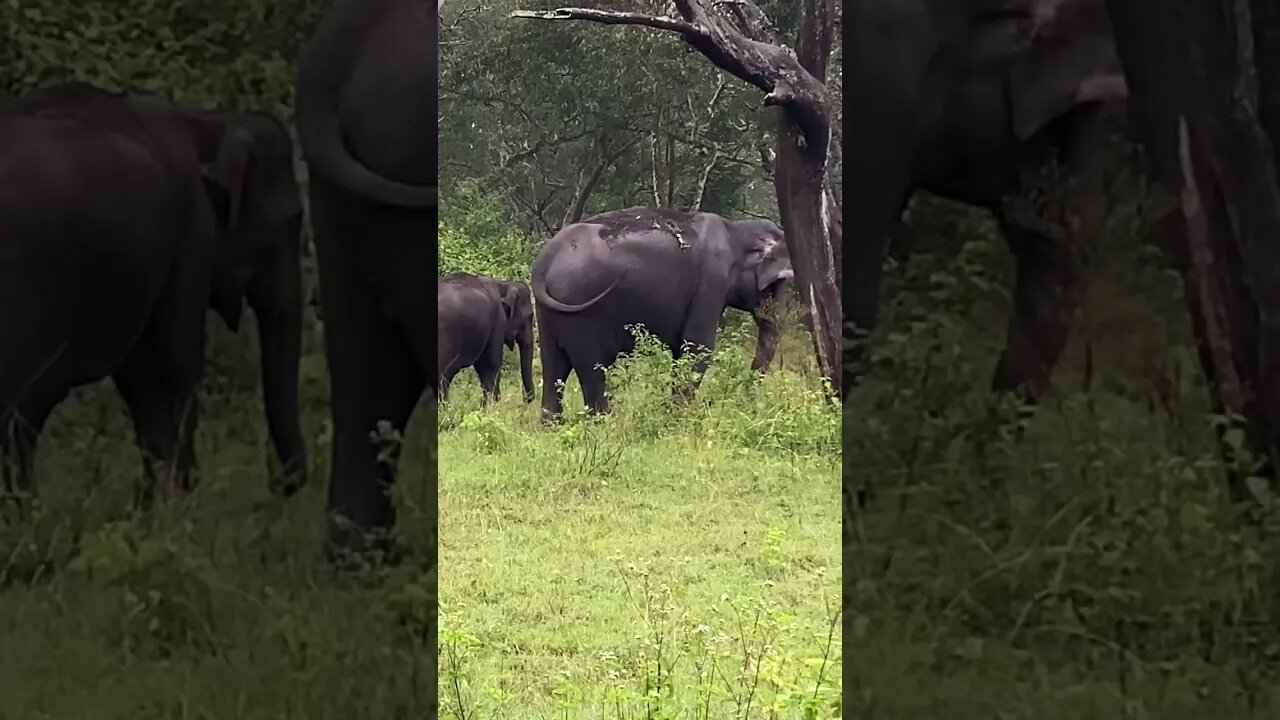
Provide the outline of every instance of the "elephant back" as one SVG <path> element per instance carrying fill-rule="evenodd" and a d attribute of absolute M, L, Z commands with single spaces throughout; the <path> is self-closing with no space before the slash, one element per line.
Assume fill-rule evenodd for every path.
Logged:
<path fill-rule="evenodd" d="M 599 232 L 602 241 L 611 247 L 631 235 L 647 233 L 656 230 L 664 230 L 668 232 L 678 232 L 680 236 L 692 239 L 697 235 L 692 214 L 663 208 L 633 207 L 599 214 L 586 218 L 583 222 L 601 226 Z"/>

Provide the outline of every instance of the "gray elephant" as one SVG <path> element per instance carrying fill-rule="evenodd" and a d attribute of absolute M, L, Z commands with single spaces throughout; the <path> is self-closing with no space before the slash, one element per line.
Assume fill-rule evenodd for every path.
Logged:
<path fill-rule="evenodd" d="M 1100 148 L 1102 107 L 1127 95 L 1102 0 L 912 0 L 890 3 L 859 0 L 850 7 L 846 92 L 850 126 L 859 130 L 845 136 L 847 157 L 858 159 L 844 170 L 850 201 L 843 209 L 852 240 L 845 256 L 845 319 L 863 333 L 875 328 L 883 268 L 890 235 L 911 195 L 919 188 L 994 211 L 1016 259 L 1018 278 L 1007 344 L 992 383 L 997 389 L 1020 390 L 1031 400 L 1041 393 L 1065 345 L 1071 314 L 1077 303 L 1095 227 L 1088 224 L 1083 233 L 1064 233 L 1004 212 L 1004 199 L 1024 193 L 1026 174 L 1056 160 L 1077 179 L 1080 192 L 1070 199 L 1085 214 L 1101 196 Z M 848 394 L 859 355 L 846 355 L 842 392 Z"/>
<path fill-rule="evenodd" d="M 387 550 L 396 512 L 390 495 L 398 461 L 397 445 L 382 448 L 369 437 L 384 427 L 403 432 L 424 391 L 437 385 L 433 334 L 422 318 L 435 316 L 435 302 L 427 283 L 437 265 L 436 144 L 436 12 L 419 0 L 334 0 L 303 52 L 298 67 L 296 117 L 303 156 L 308 166 L 312 225 L 317 255 L 334 428 L 328 504 L 330 523 L 327 554 L 335 561 Z"/>
<path fill-rule="evenodd" d="M 462 273 L 455 273 L 438 280 L 437 301 L 437 367 L 440 399 L 445 401 L 451 380 L 465 367 L 474 367 L 487 399 L 495 401 L 500 398 L 500 377 L 504 347 L 519 350 L 525 402 L 532 402 L 535 397 L 533 374 L 533 306 L 529 287 L 522 282 L 499 280 Z"/>
<path fill-rule="evenodd" d="M 39 89 L 12 101 L 0 117 L 0 295 L 0 450 L 4 456 L 6 488 L 33 491 L 36 439 L 50 413 L 71 388 L 111 376 L 128 407 L 147 463 L 138 504 L 147 505 L 161 475 L 188 489 L 194 482 L 193 435 L 197 420 L 195 388 L 203 373 L 205 315 L 212 306 L 235 328 L 243 294 L 261 321 L 266 404 L 274 438 L 288 472 L 276 488 L 290 493 L 304 481 L 305 458 L 297 423 L 298 248 L 301 207 L 290 161 L 287 133 L 271 118 L 187 111 L 156 98 L 130 99 L 80 82 Z"/>
<path fill-rule="evenodd" d="M 542 362 L 544 421 L 555 422 L 562 413 L 562 383 L 572 371 L 577 374 L 587 407 L 599 413 L 609 410 L 602 367 L 611 366 L 619 355 L 634 349 L 634 337 L 626 327 L 641 324 L 678 358 L 690 347 L 714 351 L 719 323 L 726 306 L 752 312 L 759 331 L 754 368 L 763 371 L 769 366 L 778 341 L 779 326 L 772 309 L 794 276 L 783 233 L 775 223 L 765 220 L 733 221 L 711 213 L 685 213 L 662 209 L 635 207 L 596 215 L 561 229 L 541 250 L 533 263 L 532 278 Z M 699 373 L 707 368 L 708 359 L 704 353 L 695 363 Z"/>

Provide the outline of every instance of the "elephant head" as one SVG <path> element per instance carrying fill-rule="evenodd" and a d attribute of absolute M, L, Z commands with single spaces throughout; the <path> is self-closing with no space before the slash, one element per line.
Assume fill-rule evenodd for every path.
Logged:
<path fill-rule="evenodd" d="M 739 250 L 741 261 L 737 266 L 736 276 L 732 278 L 728 305 L 751 312 L 758 328 L 757 350 L 752 368 L 764 372 L 772 362 L 780 335 L 780 324 L 778 320 L 779 305 L 794 276 L 794 272 L 784 234 L 777 224 L 767 220 L 749 220 L 745 221 L 726 221 L 732 246 Z"/>
<path fill-rule="evenodd" d="M 1036 15 L 1030 24 L 1027 44 L 1016 51 L 1010 59 L 1007 78 L 1013 131 L 1018 140 L 1026 140 L 1054 119 L 1079 104 L 1123 99 L 1127 97 L 1127 90 L 1104 2 L 1100 0 L 1037 0 Z"/>
<path fill-rule="evenodd" d="M 533 331 L 534 313 L 530 288 L 525 283 L 514 281 L 499 281 L 502 306 L 507 319 L 504 342 L 508 348 L 520 348 L 521 376 L 525 402 L 532 402 L 535 397 L 532 363 L 533 357 Z"/>
<path fill-rule="evenodd" d="M 187 111 L 187 123 L 192 130 L 222 235 L 213 278 L 211 306 L 232 332 L 238 331 L 245 301 L 257 319 L 264 406 L 271 436 L 282 465 L 282 477 L 273 479 L 273 488 L 289 496 L 306 482 L 305 450 L 299 423 L 298 394 L 298 365 L 301 348 L 302 314 L 301 246 L 302 208 L 299 188 L 294 172 L 292 143 L 283 123 L 266 114 L 205 111 Z"/>

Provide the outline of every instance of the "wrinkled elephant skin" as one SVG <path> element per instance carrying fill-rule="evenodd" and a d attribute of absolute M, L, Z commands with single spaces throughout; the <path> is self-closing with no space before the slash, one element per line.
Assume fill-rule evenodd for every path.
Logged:
<path fill-rule="evenodd" d="M 422 319 L 436 316 L 429 281 L 437 264 L 436 149 L 436 12 L 419 0 L 335 0 L 304 49 L 298 67 L 296 117 L 304 159 L 308 166 L 311 215 L 319 272 L 334 431 L 328 505 L 330 521 L 328 555 L 336 561 L 377 559 L 388 551 L 396 513 L 391 496 L 399 452 L 393 433 L 403 432 L 423 392 L 437 383 L 431 326 Z"/>
<path fill-rule="evenodd" d="M 438 280 L 437 301 L 437 370 L 440 400 L 446 399 L 449 385 L 458 372 L 467 367 L 474 367 L 487 398 L 496 402 L 500 396 L 500 376 L 504 347 L 519 349 L 525 402 L 532 402 L 535 396 L 532 368 L 533 344 L 533 307 L 530 290 L 524 283 L 457 273 Z"/>
<path fill-rule="evenodd" d="M 244 136 L 228 131 L 215 139 L 220 152 L 202 164 L 183 119 L 158 103 L 138 103 L 79 82 L 38 90 L 11 102 L 0 117 L 0 344 L 0 440 L 7 489 L 35 490 L 33 460 L 38 436 L 50 413 L 72 388 L 111 376 L 129 409 L 146 462 L 146 476 L 138 500 L 146 506 L 161 476 L 186 489 L 194 483 L 195 462 L 192 444 L 197 415 L 195 388 L 204 371 L 204 317 L 208 311 L 220 229 L 234 229 L 234 218 L 218 215 L 216 199 L 240 195 L 242 174 L 234 158 L 244 150 Z"/>
<path fill-rule="evenodd" d="M 562 412 L 562 381 L 576 372 L 588 407 L 597 412 L 608 411 L 603 372 L 598 368 L 611 366 L 619 355 L 634 349 L 634 338 L 626 326 L 640 324 L 679 358 L 688 346 L 714 351 L 720 318 L 727 306 L 754 313 L 760 331 L 755 368 L 765 370 L 776 347 L 779 326 L 773 315 L 774 301 L 781 297 L 794 275 L 781 229 L 768 220 L 732 221 L 711 213 L 685 213 L 637 207 L 597 215 L 561 229 L 542 249 L 533 264 L 532 276 L 542 364 L 544 420 L 555 421 Z M 709 359 L 702 353 L 695 363 L 698 372 L 705 371 Z"/>

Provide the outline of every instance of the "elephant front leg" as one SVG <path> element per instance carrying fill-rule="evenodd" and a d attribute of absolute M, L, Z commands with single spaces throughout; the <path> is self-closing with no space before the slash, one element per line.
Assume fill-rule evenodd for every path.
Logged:
<path fill-rule="evenodd" d="M 518 344 L 521 368 L 521 377 L 523 389 L 523 398 L 526 403 L 531 403 L 536 399 L 533 376 L 533 354 L 532 341 L 523 341 Z"/>
<path fill-rule="evenodd" d="M 601 363 L 593 361 L 589 364 L 575 365 L 574 370 L 578 377 L 582 392 L 585 406 L 592 413 L 597 415 L 606 414 L 610 411 L 611 407 L 607 391 L 606 377 Z"/>
<path fill-rule="evenodd" d="M 723 312 L 723 302 L 716 302 L 711 298 L 717 292 L 711 291 L 696 297 L 690 308 L 690 313 L 683 326 L 681 344 L 672 354 L 678 359 L 688 354 L 692 355 L 692 368 L 695 376 L 688 382 L 678 383 L 673 389 L 673 401 L 679 404 L 690 402 L 696 393 L 702 378 L 708 369 L 717 344 L 717 334 Z"/>
<path fill-rule="evenodd" d="M 1005 224 L 1003 229 L 1016 260 L 1016 283 L 1005 348 L 997 364 L 992 383 L 994 391 L 1015 393 L 1025 401 L 1035 403 L 1047 391 L 1053 370 L 1064 353 L 1074 316 L 1082 296 L 1085 265 L 1080 253 L 1073 251 L 1068 241 Z"/>

